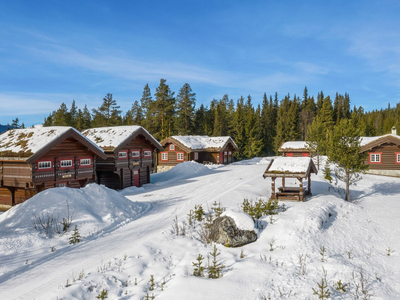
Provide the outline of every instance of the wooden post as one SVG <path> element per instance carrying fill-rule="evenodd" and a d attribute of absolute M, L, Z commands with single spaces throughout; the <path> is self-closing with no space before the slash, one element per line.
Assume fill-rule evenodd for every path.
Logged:
<path fill-rule="evenodd" d="M 282 177 L 282 186 L 284 189 L 285 185 L 285 177 Z"/>
<path fill-rule="evenodd" d="M 303 185 L 302 178 L 298 178 L 299 182 L 300 182 L 299 195 L 299 200 L 302 201 L 303 201 Z"/>
<path fill-rule="evenodd" d="M 11 187 L 9 187 L 8 190 L 10 191 L 11 195 L 11 205 L 14 206 L 16 205 L 15 198 L 15 188 Z"/>
<path fill-rule="evenodd" d="M 308 179 L 308 194 L 311 196 L 312 195 L 311 190 L 311 172 L 309 172 Z"/>
<path fill-rule="evenodd" d="M 276 199 L 275 188 L 275 181 L 276 177 L 271 177 L 271 199 Z"/>

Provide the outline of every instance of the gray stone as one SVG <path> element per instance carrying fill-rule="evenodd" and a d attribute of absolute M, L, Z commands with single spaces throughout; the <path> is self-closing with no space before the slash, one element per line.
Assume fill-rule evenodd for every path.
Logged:
<path fill-rule="evenodd" d="M 257 235 L 254 230 L 242 230 L 237 227 L 233 218 L 226 216 L 222 216 L 214 220 L 211 226 L 211 240 L 217 243 L 222 244 L 228 247 L 237 247 L 242 246 L 248 244 L 257 240 Z"/>

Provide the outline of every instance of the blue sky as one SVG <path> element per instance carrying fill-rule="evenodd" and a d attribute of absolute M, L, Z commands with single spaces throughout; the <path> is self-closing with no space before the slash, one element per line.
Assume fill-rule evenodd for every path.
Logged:
<path fill-rule="evenodd" d="M 98 107 L 107 93 L 111 93 L 125 112 L 142 94 L 144 85 L 148 82 L 153 94 L 161 78 L 165 78 L 173 91 L 177 92 L 187 81 L 197 95 L 197 104 L 209 104 L 213 98 L 220 99 L 225 94 L 236 101 L 241 96 L 251 95 L 255 105 L 261 102 L 263 93 L 273 94 L 277 91 L 280 99 L 287 93 L 301 95 L 305 85 L 312 96 L 323 90 L 324 94 L 334 96 L 336 92 L 350 94 L 351 105 L 363 106 L 367 110 L 385 108 L 389 104 L 396 105 L 400 100 L 400 1 L 155 1 L 0 1 L 0 124 L 10 123 L 16 116 L 27 125 L 42 123 L 44 118 L 64 102 L 70 107 L 73 98 L 81 109 L 85 103 L 89 108 Z"/>

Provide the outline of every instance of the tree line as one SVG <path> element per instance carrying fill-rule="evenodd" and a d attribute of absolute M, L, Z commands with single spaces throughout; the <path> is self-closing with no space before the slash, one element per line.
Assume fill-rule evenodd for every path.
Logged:
<path fill-rule="evenodd" d="M 81 131 L 89 128 L 107 126 L 130 125 L 140 125 L 147 129 L 154 137 L 160 140 L 172 135 L 192 135 L 231 136 L 240 150 L 235 154 L 237 159 L 249 158 L 259 156 L 275 154 L 283 142 L 301 140 L 318 142 L 321 146 L 320 153 L 325 153 L 329 138 L 335 126 L 339 124 L 341 120 L 350 120 L 361 136 L 373 136 L 389 133 L 393 126 L 400 127 L 400 103 L 394 108 L 388 107 L 384 109 L 365 112 L 363 108 L 354 106 L 351 110 L 349 94 L 336 94 L 333 100 L 322 91 L 318 93 L 316 98 L 309 95 L 306 86 L 301 97 L 296 95 L 292 97 L 288 94 L 279 100 L 278 94 L 270 95 L 264 94 L 261 104 L 254 105 L 251 95 L 241 97 L 235 101 L 226 94 L 220 99 L 213 99 L 207 107 L 203 104 L 196 108 L 196 95 L 192 90 L 189 83 L 185 83 L 176 95 L 170 88 L 165 79 L 161 79 L 153 95 L 148 84 L 145 85 L 142 96 L 139 100 L 134 101 L 130 109 L 124 115 L 117 102 L 110 93 L 105 96 L 101 105 L 97 108 L 89 110 L 85 104 L 83 109 L 77 107 L 74 100 L 70 108 L 64 103 L 44 120 L 44 126 L 72 126 Z"/>

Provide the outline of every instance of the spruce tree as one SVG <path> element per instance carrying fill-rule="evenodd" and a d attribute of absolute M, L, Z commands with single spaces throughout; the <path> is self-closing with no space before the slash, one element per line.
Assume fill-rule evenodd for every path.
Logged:
<path fill-rule="evenodd" d="M 132 105 L 131 109 L 127 111 L 126 115 L 125 115 L 123 123 L 126 125 L 138 125 L 138 126 L 142 125 L 143 121 L 143 115 L 141 106 L 140 106 L 138 101 L 136 100 Z"/>
<path fill-rule="evenodd" d="M 196 259 L 196 262 L 192 262 L 192 263 L 194 267 L 193 275 L 196 276 L 200 277 L 204 277 L 204 273 L 205 267 L 202 266 L 202 262 L 204 258 L 200 253 Z"/>
<path fill-rule="evenodd" d="M 196 97 L 195 99 L 196 94 L 192 90 L 189 84 L 185 83 L 178 93 L 176 100 L 176 108 L 177 118 L 176 125 L 178 133 L 185 135 L 191 134 L 193 131 L 193 123 L 195 107 Z"/>
<path fill-rule="evenodd" d="M 209 278 L 216 279 L 222 277 L 222 272 L 225 267 L 224 265 L 218 262 L 217 257 L 221 254 L 218 250 L 215 244 L 214 245 L 213 252 L 210 252 L 209 255 L 211 256 L 212 260 L 208 267 L 208 274 Z"/>
<path fill-rule="evenodd" d="M 146 128 L 149 132 L 153 132 L 155 131 L 154 122 L 154 102 L 151 95 L 151 91 L 148 84 L 146 84 L 144 88 L 142 96 L 140 100 L 140 105 L 143 116 L 142 126 Z"/>
<path fill-rule="evenodd" d="M 77 225 L 75 225 L 75 227 L 71 236 L 69 239 L 69 243 L 71 244 L 75 244 L 80 242 L 81 237 L 78 230 Z"/>
<path fill-rule="evenodd" d="M 153 135 L 160 140 L 161 140 L 173 134 L 173 125 L 174 127 L 173 119 L 175 115 L 175 103 L 174 92 L 172 92 L 167 84 L 165 79 L 161 79 L 159 85 L 156 89 L 154 105 L 155 123 L 155 131 Z"/>
<path fill-rule="evenodd" d="M 93 119 L 92 123 L 93 127 L 110 126 L 115 126 L 121 124 L 122 119 L 120 115 L 122 111 L 118 109 L 121 107 L 118 106 L 116 100 L 114 99 L 112 94 L 108 93 L 103 99 L 102 105 L 97 109 L 92 109 L 93 115 Z"/>

